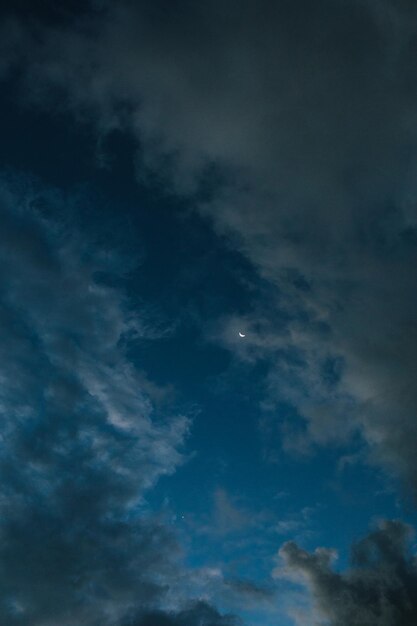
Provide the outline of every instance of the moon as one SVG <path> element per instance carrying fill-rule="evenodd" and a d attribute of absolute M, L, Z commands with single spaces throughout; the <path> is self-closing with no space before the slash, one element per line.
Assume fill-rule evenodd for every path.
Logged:
<path fill-rule="evenodd" d="M 244 338 L 246 335 L 242 333 L 240 331 L 238 332 L 239 336 L 239 337 Z"/>

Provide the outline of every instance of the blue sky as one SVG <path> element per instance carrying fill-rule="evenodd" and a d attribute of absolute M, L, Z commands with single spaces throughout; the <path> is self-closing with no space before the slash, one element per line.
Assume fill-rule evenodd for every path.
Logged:
<path fill-rule="evenodd" d="M 354 1 L 286 2 L 104 2 L 6 3 L 2 13 L 0 188 L 1 413 L 2 417 L 1 486 L 0 617 L 6 626 L 234 626 L 240 624 L 291 626 L 400 626 L 414 623 L 417 613 L 417 573 L 415 563 L 417 401 L 414 376 L 416 357 L 416 160 L 414 51 L 417 13 L 411 3 Z"/>

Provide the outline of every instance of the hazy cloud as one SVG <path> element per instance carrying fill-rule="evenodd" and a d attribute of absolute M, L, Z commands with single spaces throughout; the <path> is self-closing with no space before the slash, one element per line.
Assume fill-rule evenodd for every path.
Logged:
<path fill-rule="evenodd" d="M 227 492 L 223 489 L 218 488 L 214 494 L 214 507 L 213 520 L 214 524 L 213 529 L 220 534 L 225 534 L 238 531 L 252 523 L 248 513 L 234 504 Z"/>

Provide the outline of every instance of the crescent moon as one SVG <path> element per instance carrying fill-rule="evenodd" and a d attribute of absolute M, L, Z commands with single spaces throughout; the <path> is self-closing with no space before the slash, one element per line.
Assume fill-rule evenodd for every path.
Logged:
<path fill-rule="evenodd" d="M 239 331 L 239 333 L 238 333 L 241 338 L 245 338 L 243 337 L 247 336 Z"/>

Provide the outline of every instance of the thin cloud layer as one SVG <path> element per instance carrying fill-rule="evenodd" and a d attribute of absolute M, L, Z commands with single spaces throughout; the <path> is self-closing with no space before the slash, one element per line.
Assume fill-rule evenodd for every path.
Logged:
<path fill-rule="evenodd" d="M 415 555 L 409 554 L 409 542 L 412 534 L 410 527 L 398 521 L 385 521 L 380 523 L 378 528 L 356 544 L 352 550 L 352 567 L 344 573 L 335 572 L 332 566 L 335 556 L 333 551 L 320 547 L 313 553 L 306 552 L 293 542 L 286 543 L 280 550 L 280 555 L 285 563 L 285 569 L 277 568 L 275 575 L 279 577 L 284 576 L 305 582 L 309 587 L 320 616 L 326 621 L 320 622 L 333 626 L 405 626 L 417 622 L 417 564 Z"/>

